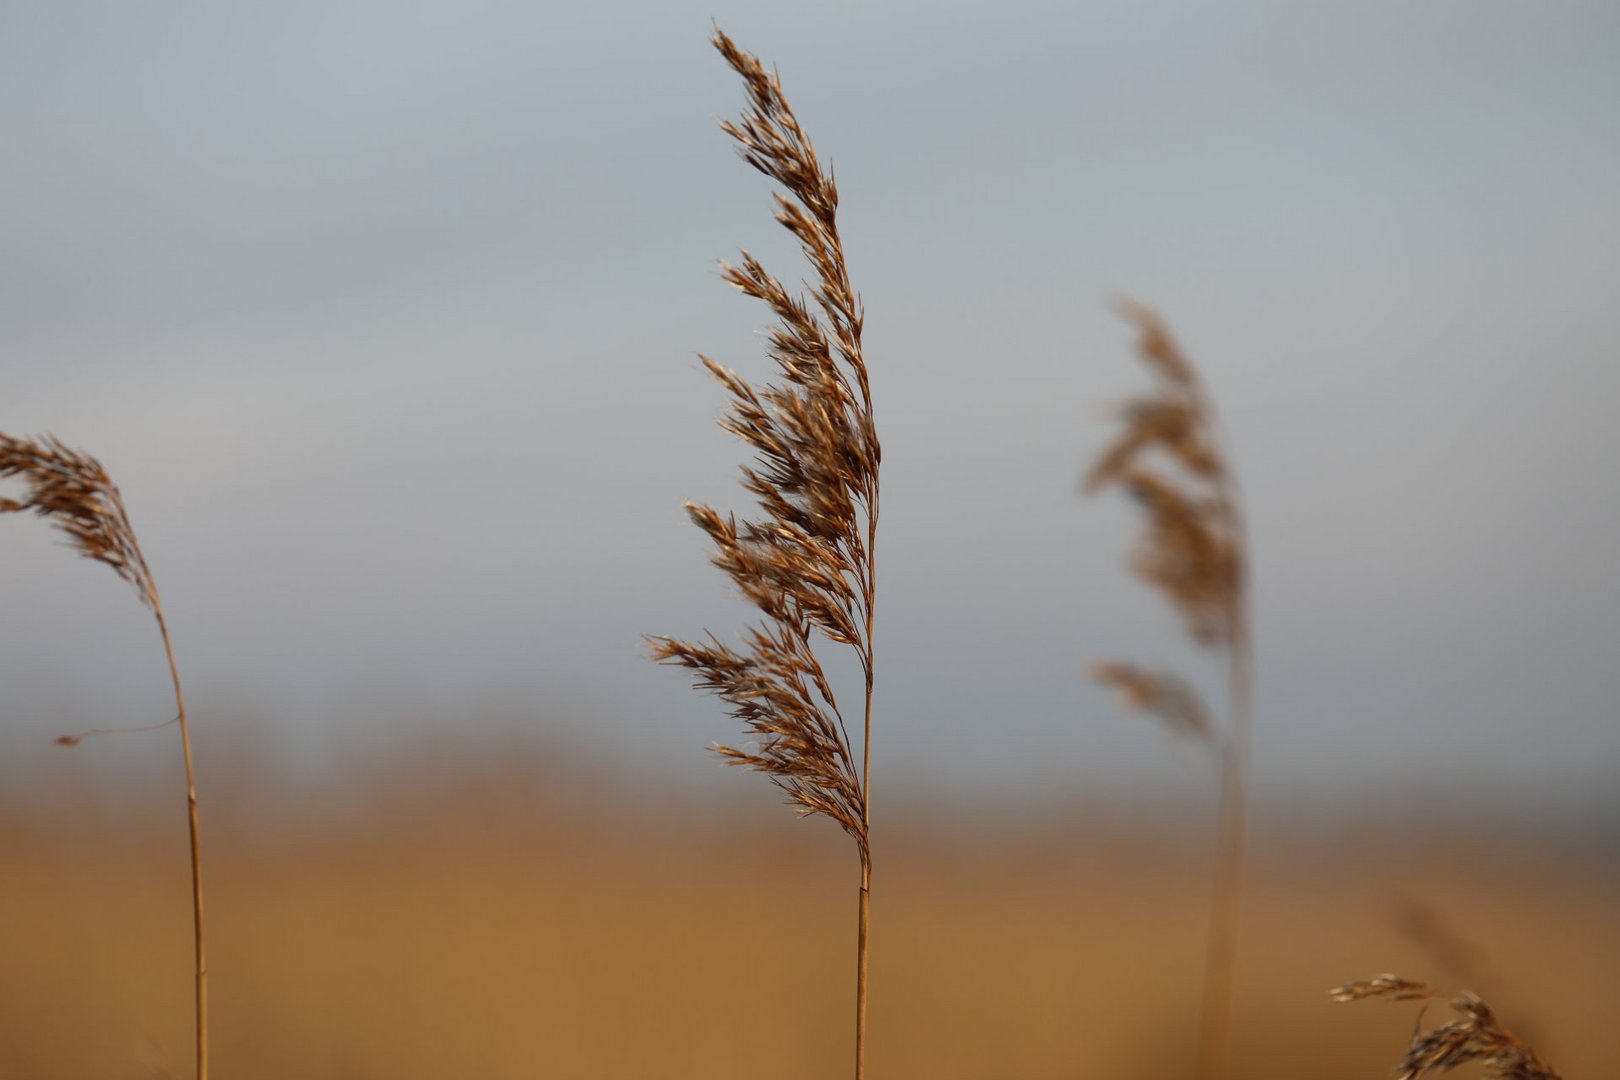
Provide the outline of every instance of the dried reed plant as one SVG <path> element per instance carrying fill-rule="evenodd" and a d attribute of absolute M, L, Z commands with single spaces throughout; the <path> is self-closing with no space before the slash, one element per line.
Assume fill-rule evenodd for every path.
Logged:
<path fill-rule="evenodd" d="M 48 436 L 36 441 L 0 434 L 0 479 L 21 478 L 27 490 L 21 500 L 0 497 L 0 513 L 32 511 L 68 535 L 73 546 L 84 556 L 105 564 L 132 586 L 153 615 L 162 638 L 173 688 L 181 743 L 183 754 L 189 826 L 194 935 L 197 1080 L 206 1080 L 208 1064 L 207 973 L 197 795 L 188 722 L 180 677 L 157 586 L 140 548 L 119 491 L 99 461 Z M 145 728 L 102 729 L 63 737 L 57 742 L 71 746 L 90 736 L 169 726 L 167 722 Z"/>
<path fill-rule="evenodd" d="M 775 217 L 797 240 L 813 272 L 808 301 L 788 288 L 745 251 L 738 266 L 721 264 L 722 278 L 742 293 L 763 301 L 777 319 L 767 349 L 781 380 L 757 389 L 737 373 L 703 356 L 702 363 L 731 396 L 731 407 L 720 425 L 754 449 L 755 463 L 742 469 L 742 487 L 757 499 L 761 518 L 740 521 L 704 505 L 686 504 L 690 517 L 716 544 L 712 560 L 764 617 L 738 650 L 711 634 L 700 642 L 650 636 L 653 659 L 691 669 L 695 686 L 718 695 L 758 742 L 752 751 L 713 746 L 728 762 L 765 772 L 803 814 L 828 816 L 855 840 L 860 864 L 857 947 L 855 1077 L 865 1077 L 871 859 L 869 801 L 873 686 L 874 551 L 879 502 L 879 448 L 862 345 L 863 309 L 850 281 L 836 219 L 838 193 L 830 167 L 825 170 L 773 72 L 716 28 L 711 43 L 744 81 L 750 106 L 737 121 L 720 124 L 747 163 L 786 189 L 773 194 Z M 835 689 L 816 652 L 819 639 L 852 649 L 865 679 L 861 754 L 857 763 Z"/>
<path fill-rule="evenodd" d="M 1210 751 L 1219 774 L 1217 857 L 1198 1039 L 1197 1075 L 1204 1080 L 1222 1077 L 1226 1067 L 1245 848 L 1248 758 L 1251 734 L 1254 667 L 1248 612 L 1244 523 L 1236 479 L 1222 446 L 1213 405 L 1198 375 L 1156 314 L 1129 300 L 1119 307 L 1138 332 L 1137 352 L 1153 381 L 1151 391 L 1125 405 L 1122 429 L 1097 460 L 1084 482 L 1089 493 L 1117 485 L 1138 501 L 1148 521 L 1131 561 L 1135 572 L 1166 597 L 1197 644 L 1224 653 L 1227 670 L 1227 702 L 1223 724 L 1218 724 L 1194 687 L 1174 674 L 1116 660 L 1094 664 L 1090 672 L 1097 681 L 1118 691 L 1126 706 L 1155 715 L 1175 731 L 1199 739 Z"/>
<path fill-rule="evenodd" d="M 1424 1031 L 1420 1012 L 1409 1047 L 1393 1071 L 1398 1080 L 1414 1080 L 1430 1073 L 1442 1073 L 1471 1062 L 1480 1062 L 1491 1080 L 1561 1080 L 1560 1076 L 1523 1041 L 1500 1023 L 1493 1010 L 1477 995 L 1464 991 L 1449 998 L 1448 1005 L 1460 1018 Z M 1348 1002 L 1374 998 L 1394 1000 L 1429 1000 L 1447 996 L 1421 982 L 1385 973 L 1368 980 L 1347 983 L 1328 992 L 1333 1001 Z"/>

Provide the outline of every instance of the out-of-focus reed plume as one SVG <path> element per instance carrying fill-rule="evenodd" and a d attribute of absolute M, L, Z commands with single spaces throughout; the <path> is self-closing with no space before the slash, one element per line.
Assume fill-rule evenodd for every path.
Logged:
<path fill-rule="evenodd" d="M 743 468 L 743 487 L 758 500 L 761 518 L 741 521 L 704 505 L 687 504 L 688 514 L 716 545 L 712 560 L 764 616 L 736 650 L 711 634 L 702 641 L 649 637 L 652 658 L 692 670 L 695 685 L 720 697 L 758 740 L 755 749 L 713 748 L 729 761 L 765 772 L 803 813 L 829 816 L 856 841 L 860 862 L 856 1012 L 856 1077 L 864 1077 L 871 861 L 869 805 L 873 667 L 874 549 L 878 511 L 880 451 L 861 341 L 864 313 L 849 278 L 836 218 L 838 191 L 788 102 L 775 73 L 717 29 L 711 42 L 744 81 L 750 104 L 738 121 L 721 123 L 745 161 L 786 189 L 773 195 L 776 219 L 796 238 L 813 271 L 809 300 L 791 291 L 745 251 L 739 265 L 722 264 L 723 278 L 738 290 L 765 303 L 777 319 L 767 341 L 781 380 L 757 389 L 741 375 L 704 356 L 701 361 L 733 399 L 721 425 L 755 450 L 755 464 Z M 856 759 L 836 693 L 816 651 L 818 638 L 851 648 L 865 677 L 861 757 Z"/>
<path fill-rule="evenodd" d="M 1215 732 L 1201 696 L 1192 686 L 1170 672 L 1145 669 L 1126 662 L 1106 661 L 1093 664 L 1089 671 L 1094 680 L 1117 691 L 1119 699 L 1126 708 L 1155 715 L 1174 732 L 1203 740 L 1214 739 Z"/>
<path fill-rule="evenodd" d="M 66 533 L 81 555 L 107 565 L 133 587 L 154 616 L 161 635 L 171 676 L 184 761 L 189 828 L 194 941 L 196 1067 L 198 1080 L 206 1080 L 208 1067 L 207 972 L 197 797 L 188 722 L 180 678 L 159 592 L 139 545 L 119 491 L 99 461 L 48 436 L 36 441 L 0 434 L 0 479 L 21 478 L 26 488 L 24 499 L 0 498 L 0 513 L 32 511 Z M 61 737 L 58 743 L 72 747 L 90 735 L 165 727 L 168 722 L 147 728 L 105 729 Z"/>
<path fill-rule="evenodd" d="M 1449 998 L 1448 1005 L 1460 1018 L 1427 1030 L 1421 1028 L 1421 1014 L 1408 1049 L 1393 1071 L 1398 1080 L 1413 1080 L 1431 1073 L 1442 1073 L 1471 1062 L 1481 1062 L 1490 1080 L 1562 1080 L 1558 1073 L 1538 1057 L 1526 1043 L 1502 1025 L 1491 1008 L 1477 995 L 1464 991 Z M 1397 1000 L 1426 1000 L 1446 996 L 1424 983 L 1388 974 L 1345 984 L 1328 992 L 1333 1001 L 1348 1002 L 1374 998 Z"/>
<path fill-rule="evenodd" d="M 1244 525 L 1236 479 L 1219 438 L 1214 407 L 1200 378 L 1158 317 L 1143 305 L 1127 301 L 1119 309 L 1138 331 L 1137 351 L 1152 380 L 1150 391 L 1123 407 L 1123 426 L 1085 478 L 1089 493 L 1117 485 L 1134 498 L 1146 515 L 1146 526 L 1133 555 L 1132 569 L 1167 598 L 1196 644 L 1223 652 L 1227 662 L 1228 700 L 1223 724 L 1217 726 L 1197 690 L 1178 676 L 1119 661 L 1098 662 L 1090 671 L 1096 680 L 1119 691 L 1127 706 L 1154 714 L 1179 733 L 1195 736 L 1209 746 L 1219 768 L 1218 852 L 1199 1029 L 1197 1075 L 1203 1080 L 1218 1080 L 1226 1066 L 1245 847 L 1248 757 L 1252 722 L 1253 656 L 1249 626 Z"/>

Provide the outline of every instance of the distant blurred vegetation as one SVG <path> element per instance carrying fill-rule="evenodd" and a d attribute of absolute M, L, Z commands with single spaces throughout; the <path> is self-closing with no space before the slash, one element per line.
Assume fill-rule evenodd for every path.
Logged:
<path fill-rule="evenodd" d="M 220 771 L 204 794 L 211 877 L 215 1065 L 222 1077 L 612 1077 L 821 1078 L 846 1068 L 849 960 L 840 947 L 850 916 L 844 839 L 827 823 L 681 801 L 649 784 L 620 790 L 589 765 L 518 749 L 459 756 L 450 743 L 391 750 L 351 767 L 342 789 L 295 795 L 246 766 Z M 1180 1077 L 1189 1058 L 1207 900 L 1207 837 L 1165 824 L 1097 826 L 1098 815 L 1066 812 L 979 826 L 897 804 L 886 821 L 885 896 L 875 909 L 873 1074 L 896 1078 Z M 1305 828 L 1258 843 L 1238 977 L 1235 1076 L 1347 1080 L 1383 1076 L 1411 1033 L 1410 1009 L 1329 1005 L 1326 988 L 1381 968 L 1447 983 L 1460 939 L 1507 1023 L 1534 1031 L 1538 1047 L 1570 1077 L 1616 1075 L 1612 973 L 1620 967 L 1620 871 L 1602 844 L 1547 846 L 1387 807 L 1364 825 Z M 189 966 L 183 807 L 168 789 L 107 791 L 93 805 L 13 787 L 0 805 L 0 958 L 0 1077 L 28 1079 L 185 1076 L 189 1067 Z M 1429 930 L 1414 933 L 1413 904 L 1421 904 Z"/>

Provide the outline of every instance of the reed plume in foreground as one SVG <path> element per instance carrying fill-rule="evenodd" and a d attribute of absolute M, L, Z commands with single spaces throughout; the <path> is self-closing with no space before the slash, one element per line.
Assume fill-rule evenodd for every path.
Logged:
<path fill-rule="evenodd" d="M 1421 1029 L 1421 1018 L 1406 1052 L 1393 1071 L 1398 1080 L 1414 1080 L 1430 1073 L 1442 1073 L 1470 1062 L 1481 1062 L 1491 1080 L 1561 1080 L 1560 1076 L 1513 1033 L 1501 1025 L 1493 1010 L 1477 995 L 1464 991 L 1450 998 L 1448 1005 L 1460 1018 L 1426 1031 Z M 1347 1002 L 1377 997 L 1393 1000 L 1427 1000 L 1445 996 L 1424 983 L 1388 974 L 1343 985 L 1328 992 L 1334 1001 Z"/>
<path fill-rule="evenodd" d="M 1247 606 L 1244 524 L 1235 476 L 1221 447 L 1213 405 L 1197 373 L 1154 312 L 1129 301 L 1120 310 L 1138 331 L 1137 351 L 1153 381 L 1152 390 L 1124 407 L 1124 426 L 1087 475 L 1087 491 L 1120 486 L 1140 504 L 1148 522 L 1133 557 L 1134 571 L 1168 598 L 1195 643 L 1225 653 L 1229 694 L 1223 724 L 1218 726 L 1194 686 L 1173 674 L 1115 660 L 1093 665 L 1092 677 L 1119 692 L 1127 706 L 1156 715 L 1175 731 L 1195 737 L 1211 750 L 1220 776 L 1217 859 L 1199 1030 L 1197 1075 L 1204 1080 L 1221 1077 L 1226 1063 L 1245 846 L 1248 757 L 1252 722 L 1253 660 Z"/>
<path fill-rule="evenodd" d="M 22 478 L 26 486 L 25 499 L 0 498 L 0 513 L 31 510 L 65 532 L 82 555 L 107 565 L 133 587 L 154 616 L 161 636 L 171 675 L 184 762 L 189 826 L 194 933 L 197 1078 L 207 1080 L 207 974 L 197 799 L 190 738 L 181 682 L 157 586 L 140 548 L 119 491 L 99 461 L 48 436 L 38 441 L 19 439 L 0 433 L 0 479 Z M 58 743 L 76 745 L 85 735 L 59 738 Z"/>
<path fill-rule="evenodd" d="M 784 95 L 776 74 L 717 29 L 711 42 L 745 83 L 750 105 L 739 121 L 721 123 L 745 161 L 786 189 L 773 194 L 776 220 L 796 238 L 813 271 L 809 301 L 787 288 L 745 250 L 738 266 L 722 264 L 723 279 L 743 293 L 765 302 L 777 320 L 767 347 L 781 380 L 756 390 L 744 377 L 704 356 L 701 362 L 733 399 L 721 426 L 752 447 L 757 460 L 742 470 L 742 486 L 757 499 L 761 518 L 741 521 L 705 505 L 687 504 L 688 515 L 716 544 L 712 560 L 763 615 L 738 651 L 712 635 L 696 643 L 667 637 L 648 638 L 653 659 L 691 669 L 695 685 L 720 697 L 757 740 L 754 750 L 714 747 L 730 763 L 766 772 L 803 814 L 828 816 L 855 840 L 860 864 L 857 955 L 855 1076 L 864 1078 L 871 868 L 869 808 L 873 668 L 874 550 L 878 512 L 879 448 L 861 339 L 864 315 L 851 286 L 837 224 L 838 191 Z M 864 678 L 862 747 L 857 763 L 837 696 L 815 648 L 824 640 L 852 649 Z"/>

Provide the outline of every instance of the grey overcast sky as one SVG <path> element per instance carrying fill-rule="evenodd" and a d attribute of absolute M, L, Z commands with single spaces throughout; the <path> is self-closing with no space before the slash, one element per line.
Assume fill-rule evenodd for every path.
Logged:
<path fill-rule="evenodd" d="M 1620 753 L 1620 427 L 1620 204 L 1620 4 L 1586 2 L 835 2 L 817 3 L 286 3 L 9 3 L 0 14 L 0 375 L 0 431 L 55 434 L 102 457 L 121 485 L 166 597 L 206 754 L 239 746 L 316 771 L 325 750 L 439 722 L 533 731 L 605 760 L 695 785 L 724 783 L 702 746 L 738 735 L 717 704 L 642 658 L 641 633 L 736 632 L 745 621 L 679 507 L 688 497 L 742 509 L 734 474 L 744 451 L 715 427 L 722 394 L 698 372 L 697 351 L 761 377 L 763 310 L 720 284 L 714 263 L 746 245 L 785 278 L 802 272 L 769 216 L 768 185 L 739 162 L 714 124 L 742 106 L 739 83 L 706 43 L 711 19 L 774 65 L 821 152 L 836 164 L 853 275 L 864 295 L 885 468 L 880 546 L 878 772 L 900 789 L 971 802 L 1069 790 L 1184 784 L 1198 758 L 1084 682 L 1086 661 L 1119 655 L 1212 670 L 1180 644 L 1176 622 L 1123 568 L 1136 521 L 1120 498 L 1081 499 L 1076 479 L 1107 434 L 1104 409 L 1141 382 L 1110 296 L 1129 292 L 1162 311 L 1209 380 L 1231 434 L 1253 528 L 1261 687 L 1257 742 L 1261 796 L 1347 807 L 1400 790 L 1516 798 L 1610 816 Z M 59 729 L 165 717 L 165 673 L 146 615 L 111 575 L 67 557 L 36 523 L 0 520 L 1 782 L 41 766 Z"/>

